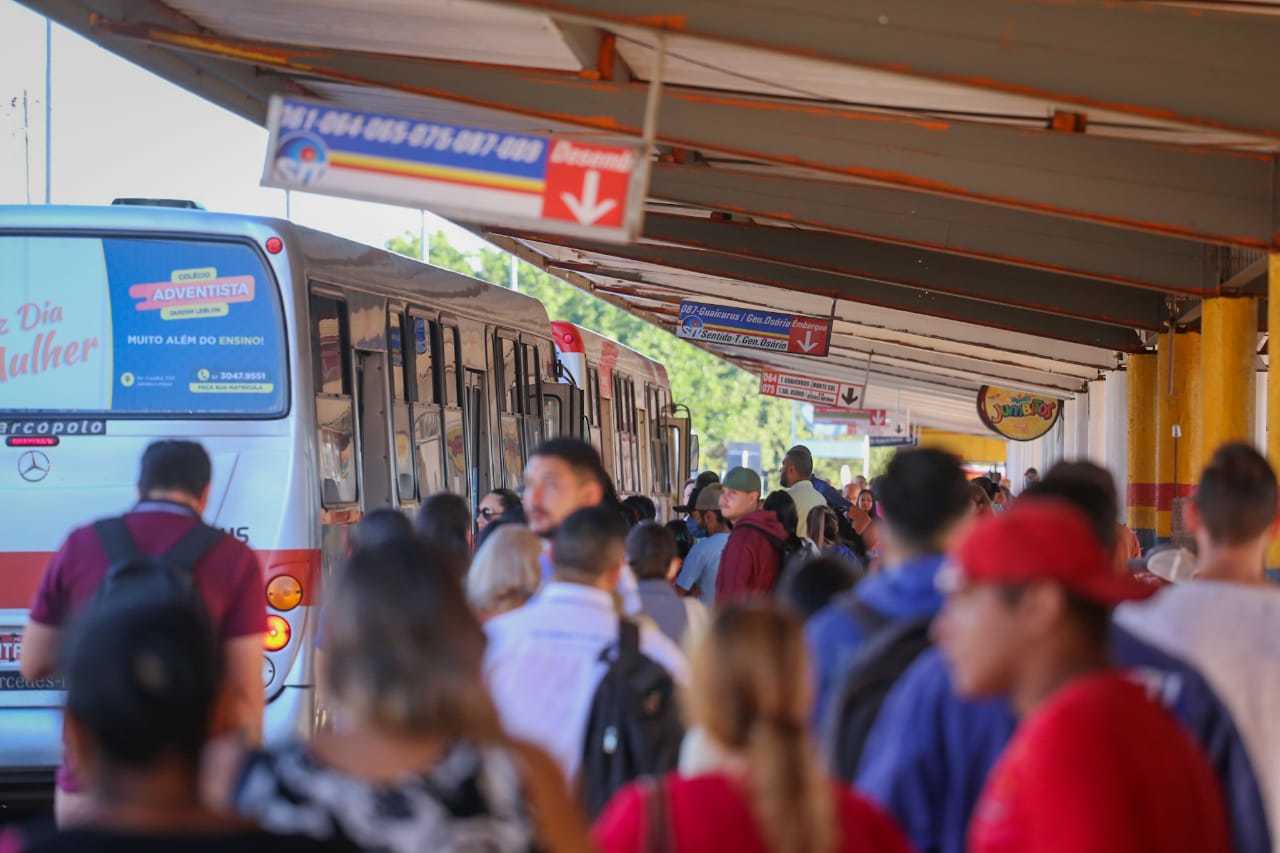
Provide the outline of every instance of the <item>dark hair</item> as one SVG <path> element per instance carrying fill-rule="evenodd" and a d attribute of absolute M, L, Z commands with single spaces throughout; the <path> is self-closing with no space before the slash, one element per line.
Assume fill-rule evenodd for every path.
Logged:
<path fill-rule="evenodd" d="M 880 504 L 883 516 L 896 535 L 915 548 L 937 548 L 936 539 L 940 533 L 968 512 L 970 504 L 969 487 L 959 460 L 951 454 L 935 448 L 922 448 L 897 452 L 890 462 L 878 489 L 873 488 L 873 495 Z"/>
<path fill-rule="evenodd" d="M 603 494 L 600 504 L 623 516 L 624 512 L 612 479 L 605 468 L 598 452 L 592 445 L 580 439 L 569 437 L 559 437 L 545 441 L 536 448 L 529 458 L 544 457 L 557 459 L 569 466 L 578 476 L 594 479 L 600 486 Z"/>
<path fill-rule="evenodd" d="M 622 549 L 628 530 L 621 516 L 611 507 L 597 506 L 580 509 L 570 514 L 559 527 L 552 538 L 551 559 L 557 571 L 594 579 L 610 568 L 610 550 Z"/>
<path fill-rule="evenodd" d="M 1247 444 L 1236 442 L 1219 447 L 1202 473 L 1195 496 L 1195 504 L 1209 537 L 1216 543 L 1227 545 L 1243 544 L 1260 536 L 1275 520 L 1277 512 L 1277 480 L 1274 472 L 1264 456 Z"/>
<path fill-rule="evenodd" d="M 673 533 L 666 527 L 653 521 L 643 521 L 632 528 L 625 539 L 625 549 L 627 561 L 636 577 L 641 580 L 665 578 L 672 561 L 677 556 L 677 546 Z"/>
<path fill-rule="evenodd" d="M 970 481 L 972 485 L 976 485 L 982 489 L 989 500 L 993 498 L 999 489 L 996 483 L 985 475 L 977 477 Z"/>
<path fill-rule="evenodd" d="M 808 448 L 802 445 L 796 445 L 787 451 L 784 457 L 784 464 L 789 463 L 795 467 L 798 474 L 802 477 L 809 478 L 813 473 L 813 460 L 811 452 Z"/>
<path fill-rule="evenodd" d="M 381 507 L 364 514 L 360 521 L 351 529 L 349 541 L 351 550 L 373 547 L 386 543 L 412 539 L 416 536 L 413 525 L 405 513 L 395 508 Z"/>
<path fill-rule="evenodd" d="M 62 649 L 61 668 L 68 682 L 67 711 L 91 734 L 106 763 L 142 768 L 165 756 L 183 758 L 194 766 L 207 739 L 222 672 L 220 648 L 203 611 L 194 605 L 146 597 L 120 596 L 86 608 L 73 624 Z"/>
<path fill-rule="evenodd" d="M 514 491 L 508 488 L 496 488 L 489 491 L 485 496 L 493 495 L 498 497 L 502 508 L 501 511 L 503 514 L 517 510 L 523 513 L 523 508 L 520 496 Z"/>
<path fill-rule="evenodd" d="M 830 506 L 824 504 L 811 508 L 806 523 L 806 530 L 808 538 L 821 547 L 837 544 L 840 537 L 838 519 L 836 513 Z"/>
<path fill-rule="evenodd" d="M 441 551 L 447 554 L 454 569 L 460 575 L 465 572 L 470 556 L 468 537 L 473 522 L 469 505 L 465 499 L 450 492 L 438 492 L 425 499 L 416 514 L 414 527 L 418 535 L 429 551 Z"/>
<path fill-rule="evenodd" d="M 775 490 L 768 495 L 763 502 L 762 509 L 773 512 L 789 536 L 789 537 L 797 537 L 799 521 L 797 506 L 789 493 L 783 490 Z"/>
<path fill-rule="evenodd" d="M 429 732 L 445 738 L 497 739 L 500 728 L 482 676 L 485 636 L 465 598 L 456 573 L 432 564 L 436 558 L 420 541 L 406 540 L 355 551 L 336 574 L 326 605 L 325 640 L 326 663 L 333 692 L 375 724 L 400 731 Z"/>
<path fill-rule="evenodd" d="M 673 535 L 676 547 L 676 554 L 681 560 L 685 559 L 695 543 L 694 538 L 685 522 L 681 520 L 671 520 L 665 526 Z"/>
<path fill-rule="evenodd" d="M 203 446 L 197 442 L 184 440 L 159 440 L 148 445 L 142 456 L 137 486 L 140 495 L 144 497 L 150 492 L 158 490 L 175 490 L 194 497 L 199 497 L 209 485 L 211 478 L 211 460 Z"/>
<path fill-rule="evenodd" d="M 622 501 L 622 505 L 635 519 L 634 523 L 657 520 L 657 508 L 653 501 L 645 496 L 637 495 L 631 495 Z"/>
<path fill-rule="evenodd" d="M 1084 514 L 1099 542 L 1109 553 L 1114 550 L 1117 539 L 1118 500 L 1113 478 L 1106 470 L 1091 462 L 1081 460 L 1059 462 L 1050 468 L 1045 476 L 1022 492 L 1022 497 L 1032 497 L 1058 499 L 1071 504 Z"/>
<path fill-rule="evenodd" d="M 836 596 L 854 586 L 856 578 L 856 569 L 845 561 L 835 557 L 825 556 L 807 560 L 794 570 L 784 574 L 778 593 L 780 600 L 794 608 L 806 620 L 829 603 Z"/>
<path fill-rule="evenodd" d="M 708 486 L 721 480 L 716 472 L 707 470 L 700 473 L 694 481 L 694 487 L 690 494 L 688 505 L 691 509 L 695 507 L 700 493 Z"/>
<path fill-rule="evenodd" d="M 861 491 L 854 500 L 852 505 L 858 506 L 863 494 L 867 494 L 870 498 L 872 505 L 868 514 L 874 518 L 877 514 L 879 503 L 875 490 L 868 488 Z"/>

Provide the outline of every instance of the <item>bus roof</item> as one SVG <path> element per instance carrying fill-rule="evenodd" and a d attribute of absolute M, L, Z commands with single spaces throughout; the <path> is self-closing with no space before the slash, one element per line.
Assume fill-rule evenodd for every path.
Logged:
<path fill-rule="evenodd" d="M 207 236 L 249 238 L 263 246 L 270 236 L 280 236 L 286 245 L 300 248 L 306 274 L 336 285 L 355 286 L 410 300 L 415 297 L 433 302 L 434 306 L 547 337 L 551 325 L 542 304 L 531 297 L 483 281 L 391 252 L 277 218 L 169 207 L 134 205 L 69 206 L 59 205 L 0 205 L 0 233 L 61 231 L 122 232 L 172 236 Z M 358 277 L 351 274 L 358 267 Z"/>

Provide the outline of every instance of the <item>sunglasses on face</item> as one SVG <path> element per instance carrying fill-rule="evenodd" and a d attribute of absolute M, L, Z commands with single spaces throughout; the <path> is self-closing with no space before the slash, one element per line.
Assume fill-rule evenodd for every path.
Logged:
<path fill-rule="evenodd" d="M 484 507 L 486 508 L 480 508 L 477 515 L 486 520 L 490 520 L 500 513 L 490 508 Z"/>

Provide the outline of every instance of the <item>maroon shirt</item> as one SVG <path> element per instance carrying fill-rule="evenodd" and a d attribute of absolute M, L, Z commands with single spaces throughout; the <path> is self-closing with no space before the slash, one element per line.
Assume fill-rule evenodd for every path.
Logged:
<path fill-rule="evenodd" d="M 266 631 L 266 609 L 264 579 L 256 556 L 248 546 L 230 536 L 223 536 L 194 567 L 194 580 L 206 606 L 214 631 L 222 642 Z M 74 530 L 47 566 L 29 614 L 32 621 L 60 629 L 96 593 L 108 569 L 108 559 L 92 524 Z M 125 516 L 126 524 L 138 550 L 145 555 L 160 555 L 177 543 L 195 524 L 198 518 L 191 509 L 171 502 L 145 501 Z M 59 785 L 65 790 L 77 790 L 64 765 L 59 774 Z"/>
<path fill-rule="evenodd" d="M 776 514 L 768 510 L 756 510 L 735 523 L 722 553 L 716 580 L 716 604 L 724 604 L 772 595 L 781 571 L 782 548 L 788 536 Z"/>

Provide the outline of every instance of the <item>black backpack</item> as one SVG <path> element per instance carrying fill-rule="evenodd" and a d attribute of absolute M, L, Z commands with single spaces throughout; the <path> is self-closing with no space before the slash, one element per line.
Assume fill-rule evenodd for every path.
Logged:
<path fill-rule="evenodd" d="M 836 778 L 851 783 L 855 780 L 864 747 L 881 708 L 894 684 L 917 657 L 931 645 L 929 633 L 932 618 L 891 619 L 854 598 L 849 611 L 862 628 L 866 639 L 839 678 L 825 708 L 823 742 L 829 765 Z"/>
<path fill-rule="evenodd" d="M 134 600 L 171 601 L 177 606 L 188 607 L 207 616 L 207 609 L 194 583 L 194 567 L 225 534 L 199 521 L 170 548 L 162 554 L 151 557 L 140 552 L 122 516 L 95 521 L 94 528 L 107 557 L 108 569 L 94 600 L 100 602 L 127 597 Z"/>
<path fill-rule="evenodd" d="M 605 650 L 600 657 L 609 667 L 594 695 L 587 723 L 579 779 L 580 798 L 591 819 L 596 818 L 619 788 L 640 777 L 662 775 L 676 768 L 684 732 L 677 705 L 675 683 L 664 667 L 641 654 L 639 644 L 640 633 L 636 622 L 620 619 L 618 642 Z"/>

